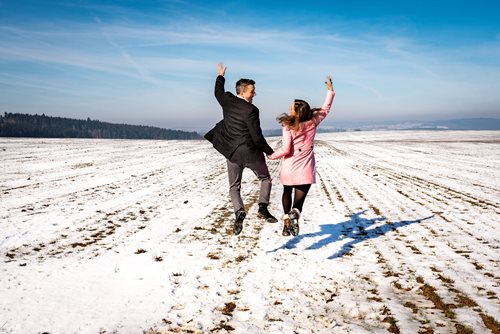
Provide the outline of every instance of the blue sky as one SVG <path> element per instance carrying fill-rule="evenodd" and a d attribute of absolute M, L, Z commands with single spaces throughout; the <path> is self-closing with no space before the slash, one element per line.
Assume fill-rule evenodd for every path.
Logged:
<path fill-rule="evenodd" d="M 263 129 L 277 128 L 276 115 L 287 111 L 292 98 L 306 99 L 312 106 L 320 106 L 324 97 L 324 78 L 332 74 L 335 89 L 334 114 L 325 121 L 324 126 L 335 126 L 348 122 L 402 120 L 434 120 L 470 117 L 500 117 L 500 1 L 494 1 L 296 1 L 108 1 L 76 0 L 68 1 L 0 0 L 0 112 L 14 112 L 99 120 L 111 122 L 148 125 L 188 130 L 205 131 L 221 118 L 220 108 L 212 94 L 218 61 L 227 66 L 226 89 L 234 92 L 234 83 L 242 77 L 255 79 L 257 95 L 253 103 L 259 107 Z"/>

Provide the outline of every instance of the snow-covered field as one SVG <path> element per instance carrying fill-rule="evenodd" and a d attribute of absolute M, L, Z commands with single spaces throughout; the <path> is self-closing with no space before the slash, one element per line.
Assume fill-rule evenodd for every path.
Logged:
<path fill-rule="evenodd" d="M 0 138 L 0 333 L 389 333 L 499 333 L 500 296 L 500 132 L 355 132 L 318 135 L 315 147 L 318 167 L 318 183 L 313 186 L 305 204 L 299 237 L 281 237 L 281 224 L 262 223 L 256 216 L 258 185 L 250 171 L 245 172 L 242 192 L 249 212 L 241 236 L 232 235 L 232 212 L 229 200 L 225 160 L 205 141 L 154 141 Z M 281 216 L 281 186 L 279 182 L 279 162 L 268 162 L 274 181 L 270 211 Z M 280 138 L 270 138 L 273 147 Z"/>

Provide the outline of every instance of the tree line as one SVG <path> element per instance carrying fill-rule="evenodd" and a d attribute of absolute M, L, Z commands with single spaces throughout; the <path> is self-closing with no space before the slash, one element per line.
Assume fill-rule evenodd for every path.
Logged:
<path fill-rule="evenodd" d="M 3 116 L 0 115 L 0 137 L 32 137 L 55 138 L 92 138 L 115 139 L 154 139 L 158 140 L 169 139 L 201 139 L 199 133 L 148 126 L 108 123 L 90 119 L 82 120 L 42 115 L 35 115 L 5 112 Z"/>

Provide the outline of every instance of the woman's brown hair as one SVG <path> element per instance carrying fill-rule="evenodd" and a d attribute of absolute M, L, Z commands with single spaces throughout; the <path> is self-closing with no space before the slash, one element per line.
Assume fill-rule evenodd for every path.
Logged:
<path fill-rule="evenodd" d="M 311 120 L 313 116 L 316 111 L 320 110 L 320 108 L 311 109 L 309 105 L 306 101 L 298 99 L 294 99 L 294 108 L 295 114 L 294 116 L 283 113 L 277 117 L 277 121 L 283 126 L 287 126 L 293 130 L 298 132 L 301 122 L 305 122 Z"/>

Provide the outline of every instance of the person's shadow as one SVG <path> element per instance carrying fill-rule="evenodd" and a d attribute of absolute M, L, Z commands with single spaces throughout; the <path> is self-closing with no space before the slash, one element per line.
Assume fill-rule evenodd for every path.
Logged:
<path fill-rule="evenodd" d="M 312 245 L 306 248 L 306 250 L 312 250 L 321 248 L 329 244 L 345 239 L 351 239 L 342 245 L 341 249 L 327 259 L 332 259 L 340 257 L 347 253 L 357 244 L 369 239 L 378 237 L 396 229 L 426 220 L 434 217 L 434 215 L 415 220 L 407 220 L 395 222 L 387 222 L 383 225 L 378 226 L 372 229 L 367 229 L 378 222 L 386 221 L 387 217 L 365 218 L 361 217 L 369 210 L 365 210 L 352 215 L 349 220 L 334 224 L 330 224 L 320 225 L 320 231 L 312 233 L 302 234 L 291 239 L 282 246 L 269 252 L 275 252 L 281 249 L 292 249 L 304 239 L 314 237 L 324 237 Z"/>

